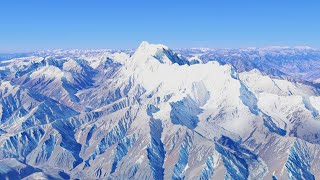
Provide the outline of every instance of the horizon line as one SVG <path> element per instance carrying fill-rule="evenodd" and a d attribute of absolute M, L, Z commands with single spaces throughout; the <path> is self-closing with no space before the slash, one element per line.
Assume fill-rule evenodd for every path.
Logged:
<path fill-rule="evenodd" d="M 233 47 L 200 47 L 202 46 L 196 47 L 174 47 L 172 48 L 162 43 L 149 43 L 152 44 L 161 44 L 167 46 L 168 48 L 172 50 L 189 49 L 203 49 L 214 50 L 243 49 L 308 49 L 319 50 L 320 48 L 318 47 L 311 46 L 305 45 L 296 45 L 292 46 L 284 45 L 277 45 L 257 46 L 253 46 Z M 11 50 L 0 50 L 0 54 L 8 54 L 27 53 L 47 52 L 49 51 L 73 51 L 71 50 L 80 51 L 107 51 L 105 50 L 113 51 L 111 50 L 118 51 L 130 51 L 135 50 L 140 46 L 135 46 L 137 47 L 125 48 L 75 48 L 52 48 L 36 49 L 36 48 L 32 50 L 17 50 L 19 49 Z"/>

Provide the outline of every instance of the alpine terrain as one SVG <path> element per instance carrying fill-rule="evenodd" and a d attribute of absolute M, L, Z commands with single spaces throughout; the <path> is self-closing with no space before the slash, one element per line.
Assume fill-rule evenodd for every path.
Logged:
<path fill-rule="evenodd" d="M 236 180 L 253 179 L 318 179 L 320 175 L 320 51 L 307 47 L 283 47 L 232 49 L 181 49 L 171 50 L 165 46 L 144 42 L 135 50 L 59 50 L 17 54 L 0 54 L 0 179 L 192 179 L 232 179 Z"/>

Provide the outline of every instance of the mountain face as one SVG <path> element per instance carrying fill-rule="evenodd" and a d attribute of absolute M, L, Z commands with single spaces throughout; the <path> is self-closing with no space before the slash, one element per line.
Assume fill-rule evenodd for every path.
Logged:
<path fill-rule="evenodd" d="M 283 77 L 286 73 L 276 69 L 272 75 L 263 70 L 252 60 L 235 62 L 223 64 L 220 59 L 190 58 L 199 54 L 198 50 L 177 54 L 164 45 L 155 45 L 144 42 L 134 51 L 69 51 L 45 52 L 1 61 L 0 66 L 0 179 L 181 179 L 314 179 L 320 176 L 320 104 L 319 89 L 312 84 L 289 80 Z M 284 61 L 291 61 L 291 57 L 286 55 Z M 271 64 L 267 58 L 263 60 Z M 271 65 L 264 68 L 270 70 Z"/>

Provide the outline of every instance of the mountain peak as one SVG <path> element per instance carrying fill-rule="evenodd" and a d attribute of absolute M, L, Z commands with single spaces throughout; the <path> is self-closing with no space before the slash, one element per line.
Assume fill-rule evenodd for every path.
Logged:
<path fill-rule="evenodd" d="M 176 63 L 180 65 L 187 64 L 189 64 L 189 62 L 183 58 L 182 57 L 178 57 L 176 53 L 172 52 L 168 47 L 162 44 L 151 44 L 146 41 L 143 41 L 137 49 L 134 54 L 133 58 L 139 61 L 145 63 L 151 59 L 154 59 L 158 61 L 163 64 L 172 64 Z"/>
<path fill-rule="evenodd" d="M 139 47 L 143 47 L 151 45 L 150 44 L 150 43 L 146 41 L 142 41 L 140 45 L 139 46 Z"/>
<path fill-rule="evenodd" d="M 168 50 L 170 49 L 166 46 L 162 44 L 151 44 L 146 41 L 143 41 L 139 46 L 137 50 L 138 51 L 142 51 L 146 53 L 151 53 L 161 50 Z"/>

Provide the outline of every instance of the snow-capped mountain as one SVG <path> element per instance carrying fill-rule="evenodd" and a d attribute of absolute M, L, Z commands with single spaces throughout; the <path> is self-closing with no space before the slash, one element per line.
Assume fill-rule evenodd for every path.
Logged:
<path fill-rule="evenodd" d="M 285 77 L 289 78 L 293 78 L 297 80 L 301 80 L 313 82 L 313 81 L 317 83 L 317 81 L 320 77 L 320 50 L 308 47 L 270 47 L 268 48 L 254 48 L 232 49 L 196 49 L 198 48 L 190 49 L 179 49 L 176 51 L 191 59 L 197 59 L 203 62 L 213 61 L 211 60 L 217 61 L 222 64 L 231 64 L 235 68 L 237 72 L 249 71 L 253 69 L 257 69 L 264 73 L 268 75 Z"/>
<path fill-rule="evenodd" d="M 136 50 L 118 51 L 107 50 L 91 51 L 59 51 L 35 53 L 31 55 L 4 60 L 0 62 L 0 121 L 0 178 L 20 179 L 154 179 L 314 179 L 320 176 L 320 114 L 320 92 L 316 85 L 286 78 L 287 76 L 300 78 L 300 75 L 294 76 L 278 69 L 271 72 L 272 62 L 266 58 L 262 61 L 270 66 L 257 65 L 253 57 L 227 62 L 210 55 L 214 50 L 206 49 L 196 49 L 171 51 L 167 46 L 143 42 Z M 289 54 L 284 54 L 284 61 L 291 61 Z"/>

